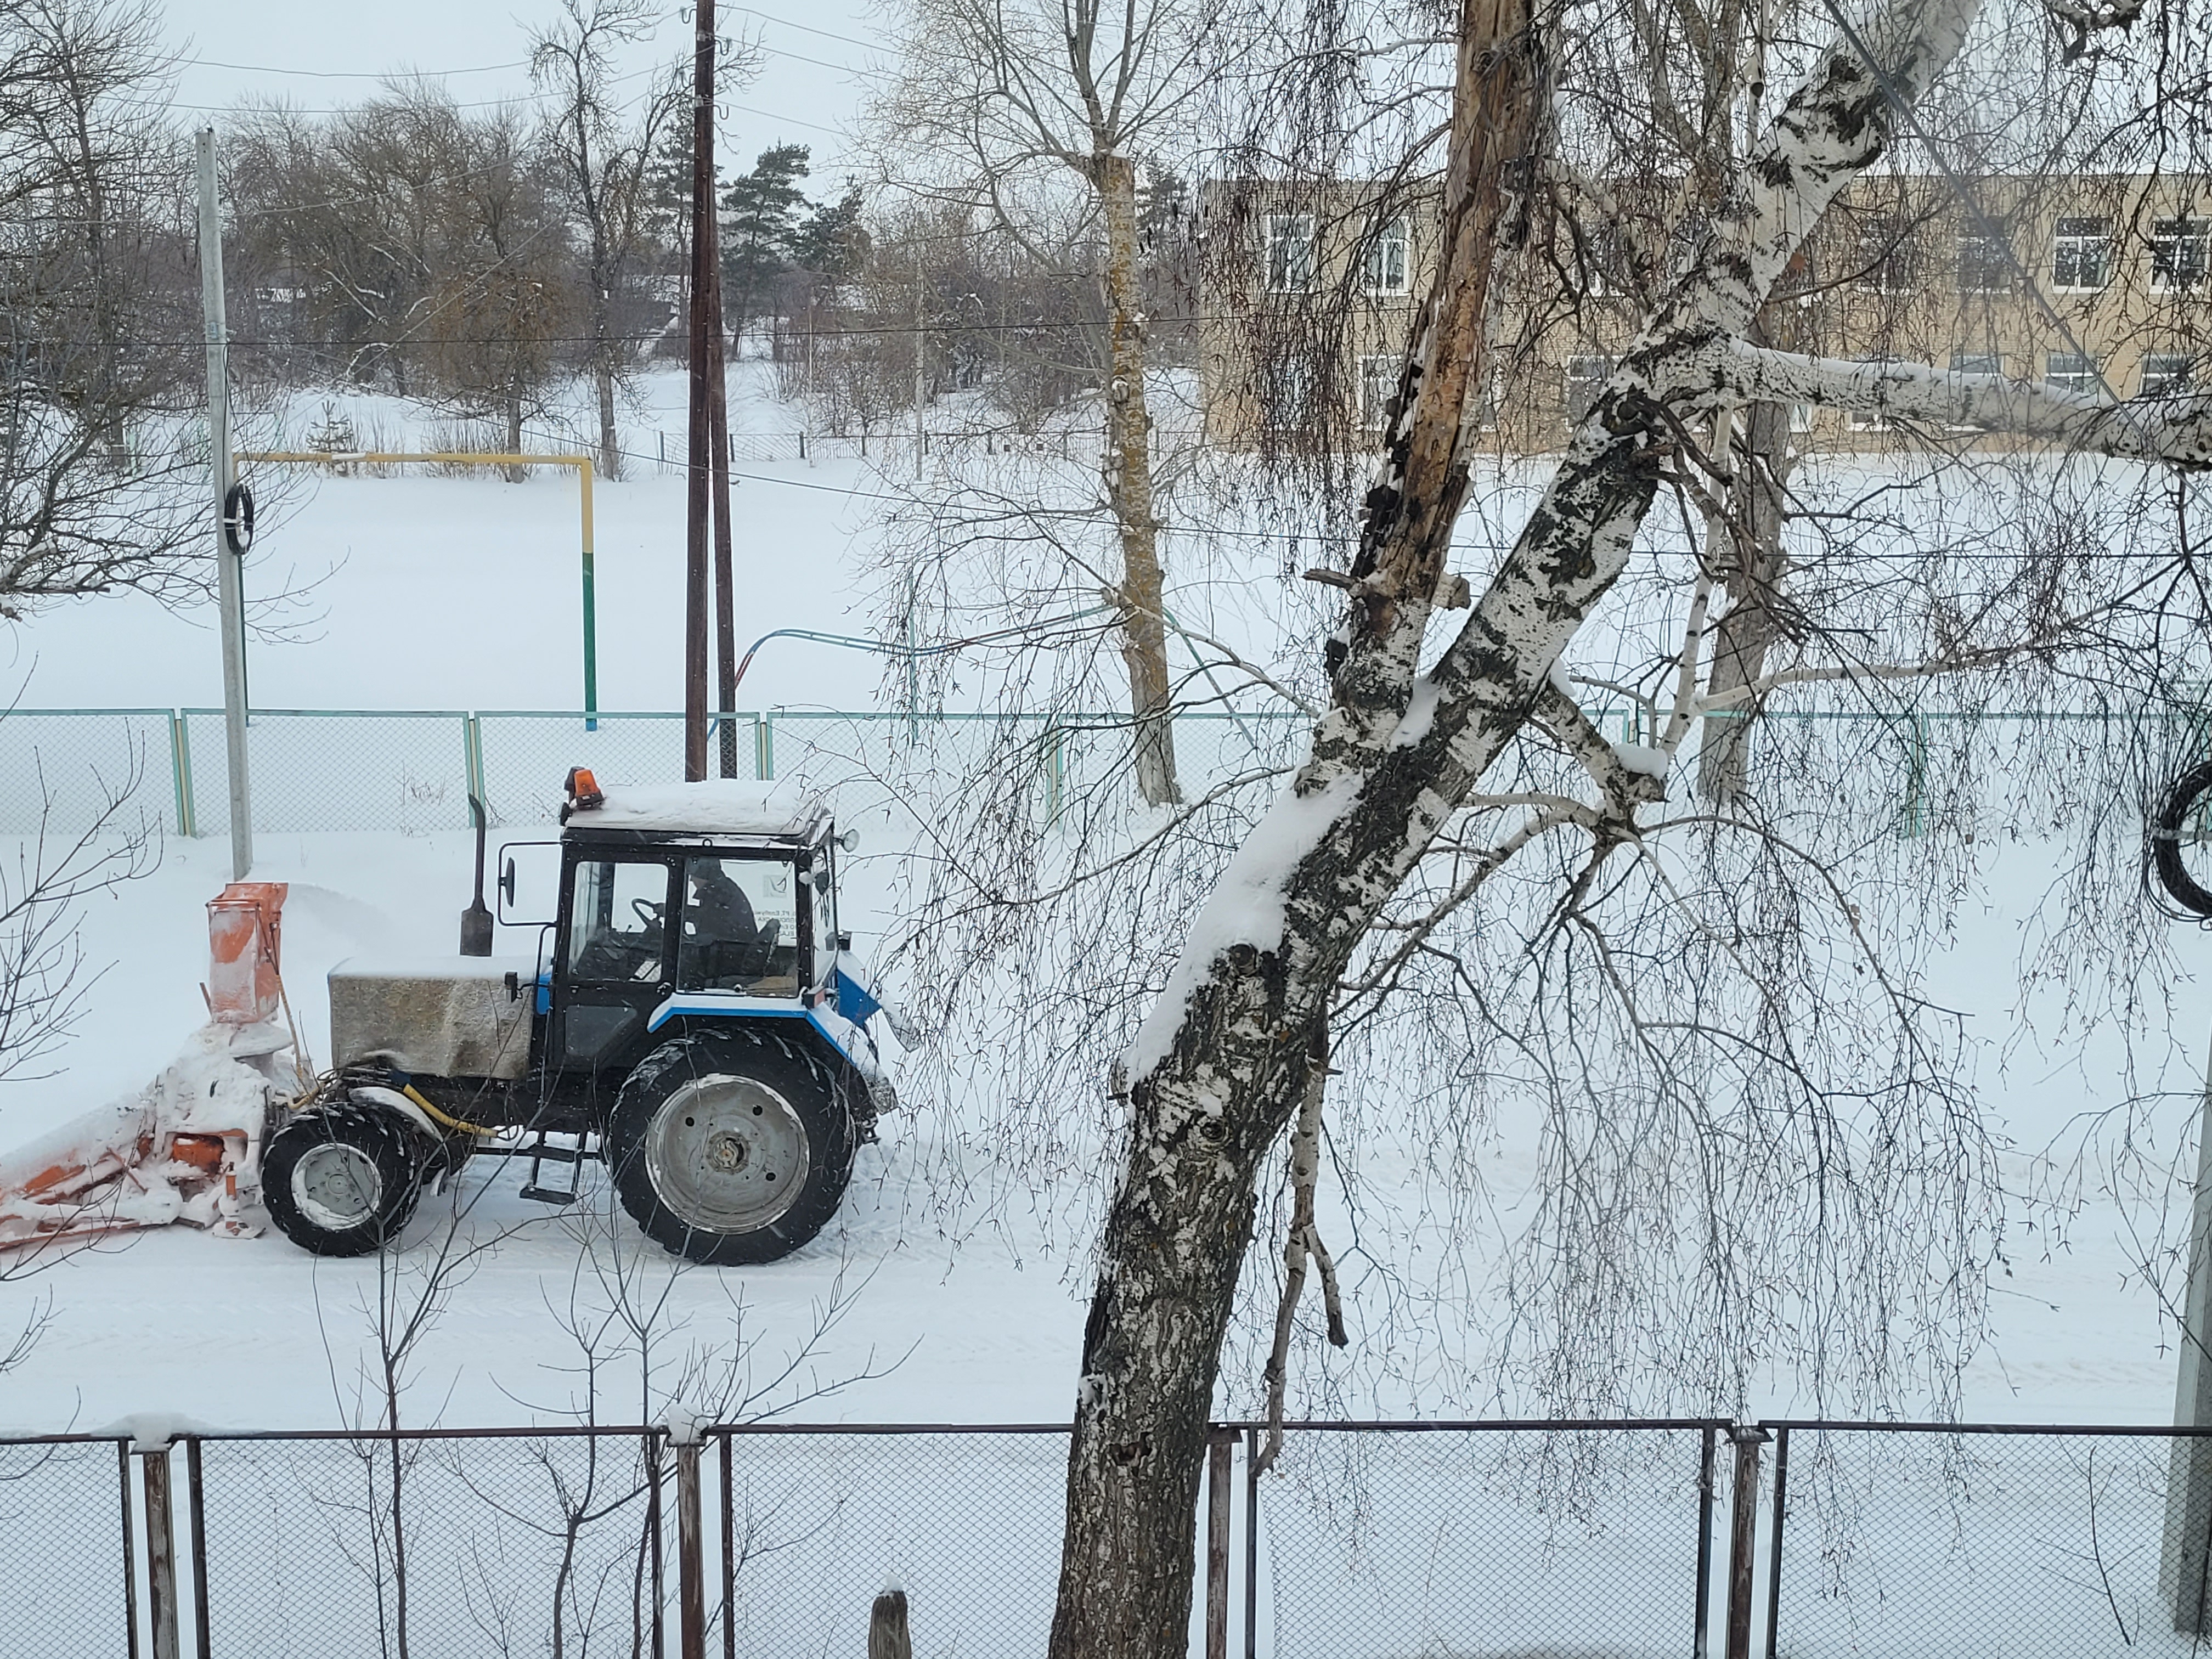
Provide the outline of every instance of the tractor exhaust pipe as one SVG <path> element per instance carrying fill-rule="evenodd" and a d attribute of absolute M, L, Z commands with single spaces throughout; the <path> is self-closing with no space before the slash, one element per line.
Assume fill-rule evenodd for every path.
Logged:
<path fill-rule="evenodd" d="M 476 834 L 476 863 L 474 898 L 461 917 L 459 954 L 465 957 L 487 957 L 493 954 L 494 920 L 484 902 L 487 818 L 483 802 L 473 792 L 467 797 Z"/>

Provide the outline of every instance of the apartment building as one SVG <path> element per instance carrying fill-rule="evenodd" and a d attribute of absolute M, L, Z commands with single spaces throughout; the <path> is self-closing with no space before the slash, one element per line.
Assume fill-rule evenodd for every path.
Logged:
<path fill-rule="evenodd" d="M 2212 187 L 2192 178 L 2111 173 L 1987 177 L 1970 184 L 1971 210 L 1950 180 L 1922 177 L 1862 179 L 1834 205 L 1760 319 L 1771 344 L 1850 360 L 1901 359 L 2052 383 L 2119 398 L 2165 395 L 2212 383 Z M 1200 364 L 1207 437 L 1230 447 L 1353 443 L 1380 430 L 1414 313 L 1431 281 L 1439 225 L 1436 194 L 1348 186 L 1222 185 L 1212 193 L 1219 225 L 1243 257 L 1217 260 Z M 1505 453 L 1555 450 L 1632 337 L 1669 264 L 1667 224 L 1627 207 L 1589 224 L 1556 219 L 1552 234 L 1516 253 L 1501 274 L 1497 349 L 1483 426 Z M 1807 409 L 1792 411 L 1805 449 L 1876 451 L 1911 443 L 1996 444 L 2010 440 L 1914 429 L 1877 413 Z"/>

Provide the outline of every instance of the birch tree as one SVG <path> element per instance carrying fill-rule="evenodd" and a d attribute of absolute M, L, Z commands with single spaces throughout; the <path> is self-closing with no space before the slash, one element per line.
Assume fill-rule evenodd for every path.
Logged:
<path fill-rule="evenodd" d="M 1348 982 L 1375 986 L 1447 915 L 1545 848 L 1576 849 L 1558 860 L 1559 926 L 1584 927 L 1609 863 L 1643 858 L 1675 753 L 1707 707 L 1701 659 L 1690 653 L 1653 745 L 1626 749 L 1604 739 L 1577 702 L 1566 655 L 1630 567 L 1635 538 L 1657 504 L 1708 501 L 1728 480 L 1724 411 L 1765 404 L 1867 410 L 2139 464 L 2168 477 L 2212 464 L 2212 399 L 2197 393 L 2114 400 L 2068 386 L 1905 362 L 1847 362 L 1780 349 L 1759 339 L 1759 314 L 1840 194 L 1891 156 L 1984 19 L 1982 0 L 1878 0 L 1835 21 L 1786 97 L 1761 112 L 1738 173 L 1692 231 L 1509 543 L 1476 577 L 1464 621 L 1431 635 L 1469 479 L 1471 408 L 1484 383 L 1486 326 L 1501 250 L 1528 236 L 1528 194 L 1552 136 L 1547 65 L 1562 62 L 1564 14 L 1537 14 L 1522 0 L 1463 0 L 1457 9 L 1440 252 L 1403 364 L 1327 655 L 1329 696 L 1303 765 L 1229 863 L 1187 932 L 1178 963 L 1117 1071 L 1125 1150 L 1105 1224 L 1075 1401 L 1063 1572 L 1051 1650 L 1060 1659 L 1179 1652 L 1188 1631 L 1192 1521 L 1218 1367 L 1256 1218 L 1259 1175 L 1303 1100 Z M 2071 607 L 2049 605 L 2000 646 L 1937 638 L 1917 660 L 1753 668 L 1723 696 L 1801 684 L 1962 672 L 1995 655 L 2083 646 Z M 1493 773 L 1527 742 L 1549 745 L 1579 768 L 1579 789 L 1483 793 Z M 1766 1046 L 1751 1068 L 1787 1066 L 1804 1010 L 1770 994 L 1741 1044 Z M 1395 896 L 1444 857 L 1451 872 L 1431 915 L 1411 918 L 1401 942 L 1371 938 Z M 2133 10 L 2055 10 L 2053 62 L 2068 65 L 2135 14 Z M 1914 1157 L 1935 1166 L 1977 1158 L 1972 1123 L 1935 1121 Z M 1662 1040 L 1635 1009 L 1644 988 L 1617 961 L 1601 976 L 1633 1043 Z M 1857 912 L 1831 872 L 1801 865 L 1799 880 L 1829 886 L 1838 928 L 1850 938 Z M 1788 1136 L 1757 1145 L 1772 1181 L 1828 1179 L 1780 1162 Z M 2112 661 L 2131 660 L 2157 640 L 2106 632 Z"/>
<path fill-rule="evenodd" d="M 1144 799 L 1158 805 L 1179 799 L 1171 720 L 1172 702 L 1147 385 L 1152 324 L 1146 313 L 1139 244 L 1139 162 L 1148 149 L 1175 146 L 1174 124 L 1219 64 L 1201 7 L 1171 0 L 1116 8 L 1090 0 L 908 0 L 897 15 L 900 76 L 883 110 L 897 149 L 887 160 L 895 178 L 919 195 L 982 208 L 1001 230 L 1027 244 L 1044 198 L 1074 187 L 1081 219 L 1097 237 L 1105 318 L 1099 386 L 1106 427 L 1100 474 L 1120 557 L 1120 575 L 1106 587 L 1128 678 L 1136 776 Z"/>

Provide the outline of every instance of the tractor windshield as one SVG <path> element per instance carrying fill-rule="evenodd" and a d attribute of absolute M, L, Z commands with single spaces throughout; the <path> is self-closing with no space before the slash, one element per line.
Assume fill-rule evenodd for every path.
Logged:
<path fill-rule="evenodd" d="M 679 941 L 678 976 L 681 988 L 737 990 L 766 997 L 797 995 L 798 911 L 794 864 L 785 860 L 725 856 L 693 857 L 685 862 L 683 931 Z"/>

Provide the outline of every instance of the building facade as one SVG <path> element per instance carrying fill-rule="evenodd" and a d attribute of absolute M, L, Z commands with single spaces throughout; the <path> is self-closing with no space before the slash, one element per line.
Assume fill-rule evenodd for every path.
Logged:
<path fill-rule="evenodd" d="M 1963 194 L 1943 178 L 1862 179 L 1833 206 L 1759 319 L 1769 344 L 1828 357 L 1916 361 L 2128 398 L 2174 394 L 2212 381 L 2212 189 L 2169 174 L 1984 177 Z M 1378 186 L 1237 185 L 1211 192 L 1215 243 L 1201 362 L 1201 393 L 1208 441 L 1232 447 L 1358 446 L 1381 431 L 1414 315 L 1431 282 L 1441 221 L 1434 188 L 1392 193 Z M 1483 429 L 1504 453 L 1556 450 L 1634 336 L 1674 259 L 1664 217 L 1640 215 L 1625 191 L 1531 237 L 1502 264 Z M 1911 443 L 1996 444 L 2008 439 L 1911 428 L 1875 411 L 1847 413 L 1806 407 L 1791 412 L 1804 449 L 1877 452 Z"/>

